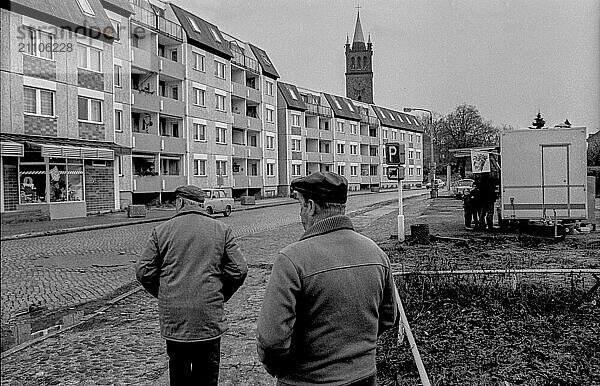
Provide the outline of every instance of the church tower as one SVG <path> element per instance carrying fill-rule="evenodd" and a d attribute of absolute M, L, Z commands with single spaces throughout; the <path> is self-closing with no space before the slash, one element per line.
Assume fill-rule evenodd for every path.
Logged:
<path fill-rule="evenodd" d="M 373 100 L 372 44 L 370 40 L 370 34 L 368 43 L 365 46 L 365 41 L 360 20 L 360 10 L 358 10 L 356 23 L 352 45 L 351 46 L 347 37 L 345 48 L 346 62 L 346 96 L 351 99 L 371 104 Z"/>

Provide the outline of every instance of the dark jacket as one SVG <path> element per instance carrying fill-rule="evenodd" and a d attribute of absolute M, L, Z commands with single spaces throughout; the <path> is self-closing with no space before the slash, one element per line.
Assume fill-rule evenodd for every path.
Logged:
<path fill-rule="evenodd" d="M 201 341 L 218 337 L 226 330 L 223 305 L 243 283 L 247 274 L 247 264 L 228 226 L 206 215 L 197 208 L 184 208 L 171 219 L 155 228 L 136 267 L 136 278 L 149 293 L 158 298 L 160 327 L 162 336 L 166 339 L 185 342 Z"/>
<path fill-rule="evenodd" d="M 388 257 L 373 241 L 354 231 L 350 219 L 345 216 L 334 216 L 318 222 L 308 229 L 299 241 L 290 245 L 281 251 L 275 260 L 257 326 L 257 347 L 260 358 L 269 373 L 278 377 L 278 385 L 304 385 L 308 384 L 343 385 L 373 375 L 376 371 L 376 344 L 378 335 L 393 325 L 397 315 L 392 274 Z"/>

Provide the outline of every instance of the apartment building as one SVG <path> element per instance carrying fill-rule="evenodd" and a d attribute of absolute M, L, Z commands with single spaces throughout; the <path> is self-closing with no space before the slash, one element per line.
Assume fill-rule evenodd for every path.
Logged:
<path fill-rule="evenodd" d="M 4 220 L 12 214 L 51 219 L 84 216 L 88 213 L 115 209 L 118 205 L 118 191 L 114 165 L 115 156 L 127 155 L 128 149 L 118 144 L 122 140 L 116 138 L 114 127 L 114 114 L 115 108 L 113 66 L 115 30 L 104 6 L 110 7 L 110 16 L 117 20 L 131 12 L 127 4 L 116 0 L 101 2 L 97 0 L 64 0 L 57 6 L 50 2 L 39 2 L 28 0 L 17 0 L 2 3 L 0 11 L 1 25 L 0 108 L 2 117 L 0 126 L 1 164 L 0 210 Z"/>
<path fill-rule="evenodd" d="M 374 105 L 372 107 L 380 123 L 382 140 L 380 152 L 382 155 L 382 165 L 381 184 L 383 188 L 392 187 L 397 187 L 397 181 L 387 179 L 387 169 L 390 165 L 385 164 L 385 144 L 388 142 L 397 142 L 405 145 L 405 178 L 403 182 L 403 186 L 410 187 L 421 187 L 423 179 L 423 127 L 414 115 Z"/>

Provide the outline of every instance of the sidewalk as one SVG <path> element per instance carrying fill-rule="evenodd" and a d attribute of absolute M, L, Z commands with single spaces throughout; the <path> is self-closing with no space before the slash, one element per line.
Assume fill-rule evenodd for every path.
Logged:
<path fill-rule="evenodd" d="M 92 215 L 82 218 L 76 218 L 56 220 L 10 224 L 3 224 L 1 228 L 0 241 L 29 238 L 90 230 L 99 229 L 137 224 L 163 221 L 172 217 L 175 213 L 174 208 L 150 208 L 145 218 L 128 218 L 126 211 L 121 211 L 98 215 Z M 255 205 L 242 205 L 236 201 L 234 212 L 259 209 L 269 207 L 293 204 L 297 201 L 287 197 L 280 197 L 257 200 Z M 349 195 L 378 194 L 370 191 L 359 191 L 357 192 L 349 192 Z M 382 193 L 390 190 L 381 190 Z"/>

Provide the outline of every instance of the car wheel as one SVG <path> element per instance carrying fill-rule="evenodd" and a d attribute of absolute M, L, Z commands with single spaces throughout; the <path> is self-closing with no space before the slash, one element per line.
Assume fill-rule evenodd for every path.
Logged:
<path fill-rule="evenodd" d="M 206 212 L 210 215 L 214 214 L 213 213 L 213 211 L 212 206 L 211 208 L 210 206 L 206 208 Z"/>
<path fill-rule="evenodd" d="M 227 205 L 226 208 L 225 212 L 223 212 L 224 217 L 228 217 L 231 213 L 232 209 L 231 206 Z"/>

